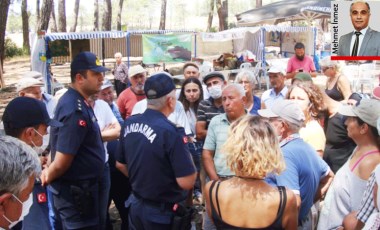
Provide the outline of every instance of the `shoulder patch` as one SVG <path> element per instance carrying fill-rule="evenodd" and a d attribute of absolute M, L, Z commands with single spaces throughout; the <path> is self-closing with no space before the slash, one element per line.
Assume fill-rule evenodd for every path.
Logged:
<path fill-rule="evenodd" d="M 82 127 L 86 127 L 87 125 L 86 121 L 82 119 L 78 120 L 78 125 Z"/>

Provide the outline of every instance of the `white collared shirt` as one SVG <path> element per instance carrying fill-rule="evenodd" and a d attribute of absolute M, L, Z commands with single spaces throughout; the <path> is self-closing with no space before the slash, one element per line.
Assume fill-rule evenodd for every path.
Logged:
<path fill-rule="evenodd" d="M 368 29 L 368 27 L 366 27 L 366 28 L 359 31 L 360 33 L 361 31 L 361 35 L 359 35 L 359 38 L 358 53 L 357 52 L 358 56 L 360 51 L 361 45 L 362 43 L 365 35 Z M 356 30 L 355 29 L 352 33 L 352 37 L 350 47 L 350 54 L 352 54 L 352 50 L 356 39 L 356 33 L 355 35 Z"/>

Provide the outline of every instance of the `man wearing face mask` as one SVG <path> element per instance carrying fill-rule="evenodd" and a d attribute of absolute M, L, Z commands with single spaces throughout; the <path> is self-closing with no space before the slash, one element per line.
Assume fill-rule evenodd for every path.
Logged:
<path fill-rule="evenodd" d="M 197 115 L 196 132 L 197 140 L 204 140 L 206 136 L 208 126 L 210 122 L 213 117 L 219 114 L 224 113 L 224 110 L 222 104 L 222 90 L 227 84 L 222 73 L 218 72 L 211 72 L 204 77 L 203 80 L 204 83 L 207 87 L 210 97 L 209 99 L 201 101 L 199 104 Z"/>
<path fill-rule="evenodd" d="M 17 97 L 10 102 L 5 109 L 3 116 L 3 119 L 5 134 L 20 139 L 30 146 L 41 156 L 43 150 L 41 146 L 43 143 L 43 136 L 47 134 L 47 130 L 48 126 L 59 127 L 63 125 L 60 122 L 50 119 L 45 104 L 39 100 L 28 97 Z M 22 224 L 23 229 L 51 229 L 48 216 L 48 209 L 46 188 L 42 186 L 40 181 L 36 178 L 32 194 L 33 204 L 28 215 L 26 216 Z M 46 158 L 41 161 L 42 168 L 46 163 Z"/>
<path fill-rule="evenodd" d="M 126 119 L 130 117 L 134 106 L 137 102 L 146 98 L 144 91 L 144 84 L 146 79 L 146 75 L 147 71 L 140 65 L 136 65 L 136 66 L 131 67 L 128 72 L 129 79 L 131 84 L 131 86 L 122 92 L 119 96 L 117 100 L 117 104 L 119 108 L 120 112 L 121 115 L 123 119 Z"/>
<path fill-rule="evenodd" d="M 9 136 L 0 136 L 0 172 L 1 176 L 0 183 L 0 229 L 9 229 L 13 227 L 27 215 L 31 206 L 33 203 L 33 195 L 31 194 L 33 187 L 35 178 L 37 177 L 41 170 L 40 163 L 37 156 L 31 148 L 21 141 Z"/>

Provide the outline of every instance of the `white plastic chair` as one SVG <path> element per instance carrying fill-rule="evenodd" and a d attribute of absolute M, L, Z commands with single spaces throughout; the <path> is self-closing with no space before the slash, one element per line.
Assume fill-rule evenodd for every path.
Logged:
<path fill-rule="evenodd" d="M 206 62 L 202 62 L 204 63 L 200 66 L 199 71 L 200 72 L 202 76 L 206 75 L 206 74 L 214 71 L 214 69 L 212 63 L 210 62 L 204 61 Z"/>
<path fill-rule="evenodd" d="M 374 87 L 374 82 L 376 75 L 375 71 L 376 67 L 376 62 L 374 61 L 371 63 L 365 63 L 360 65 L 359 68 L 359 76 L 357 82 L 357 87 L 361 86 L 360 87 L 361 93 L 363 93 L 364 89 L 364 85 L 370 86 L 369 87 L 370 92 L 371 94 Z"/>
<path fill-rule="evenodd" d="M 252 64 L 247 62 L 248 63 L 243 63 L 240 65 L 240 69 L 251 69 L 252 68 Z"/>
<path fill-rule="evenodd" d="M 355 64 L 351 65 L 348 65 L 344 66 L 342 70 L 342 74 L 346 76 L 348 79 L 349 80 L 352 91 L 354 92 L 358 91 L 356 90 L 357 86 L 359 77 L 359 65 Z"/>

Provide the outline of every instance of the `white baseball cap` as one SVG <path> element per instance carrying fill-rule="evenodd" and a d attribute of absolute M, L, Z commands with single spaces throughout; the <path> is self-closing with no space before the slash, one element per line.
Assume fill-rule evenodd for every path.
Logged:
<path fill-rule="evenodd" d="M 140 65 L 134 65 L 136 66 L 132 66 L 130 69 L 129 67 L 128 76 L 130 78 L 138 74 L 139 74 L 147 72 L 147 70 L 146 70 Z"/>
<path fill-rule="evenodd" d="M 281 67 L 277 65 L 274 65 L 273 67 L 272 65 L 268 71 L 268 73 L 281 73 L 283 75 L 285 74 L 285 70 Z"/>
<path fill-rule="evenodd" d="M 300 106 L 295 101 L 291 100 L 279 100 L 274 102 L 271 108 L 260 110 L 258 110 L 258 114 L 263 117 L 271 118 L 275 117 L 279 117 L 289 122 L 294 124 L 298 124 L 301 122 L 305 121 L 305 117 L 303 112 L 302 111 Z"/>
<path fill-rule="evenodd" d="M 44 85 L 44 83 L 34 78 L 28 77 L 24 77 L 26 78 L 21 78 L 17 84 L 16 83 L 17 92 L 21 92 L 20 91 L 30 87 L 43 87 Z"/>

